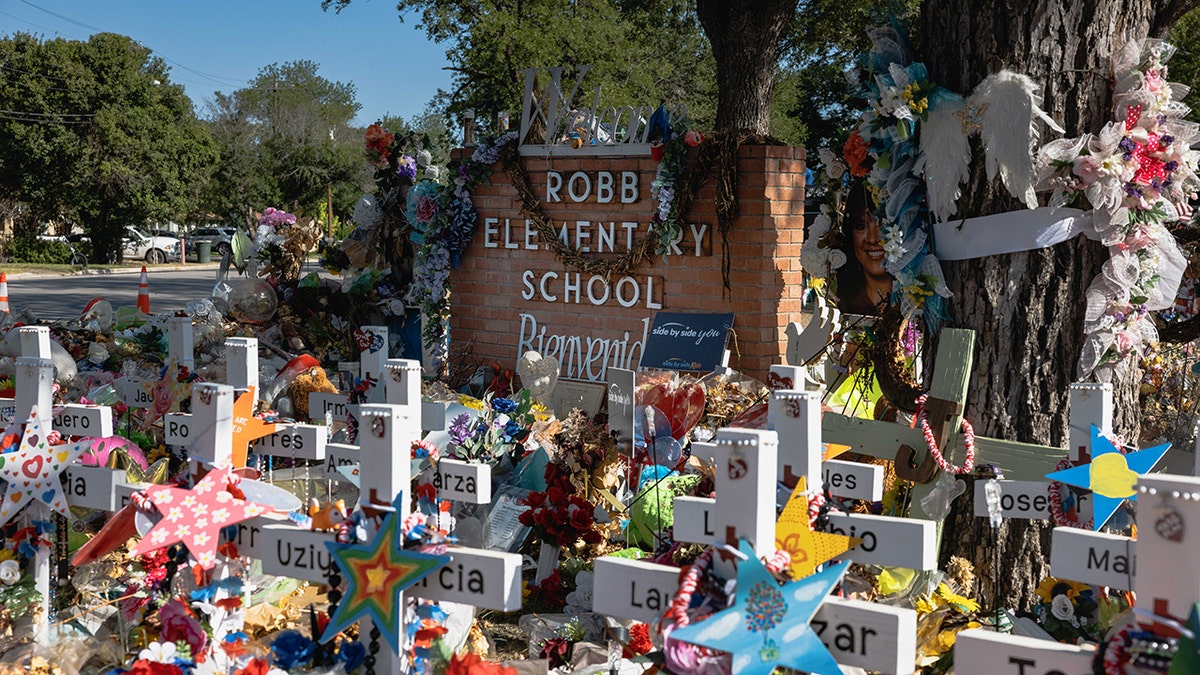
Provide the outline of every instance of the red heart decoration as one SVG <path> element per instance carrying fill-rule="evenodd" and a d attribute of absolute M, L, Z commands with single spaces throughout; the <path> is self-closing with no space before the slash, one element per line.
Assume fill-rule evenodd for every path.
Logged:
<path fill-rule="evenodd" d="M 360 329 L 355 329 L 353 336 L 354 341 L 360 351 L 366 350 L 371 344 L 373 336 L 369 332 L 365 332 Z"/>
<path fill-rule="evenodd" d="M 1181 516 L 1176 510 L 1171 510 L 1158 518 L 1155 523 L 1155 531 L 1163 538 L 1171 541 L 1178 542 L 1182 540 L 1184 532 L 1184 524 Z"/>
<path fill-rule="evenodd" d="M 27 476 L 31 478 L 37 478 L 41 476 L 41 472 L 43 468 L 44 460 L 43 456 L 36 456 L 24 462 L 22 466 L 22 472 Z"/>
<path fill-rule="evenodd" d="M 768 387 L 773 391 L 786 390 L 790 390 L 794 389 L 794 382 L 792 378 L 788 377 L 783 377 L 771 371 L 768 375 Z"/>
<path fill-rule="evenodd" d="M 682 383 L 675 376 L 638 388 L 636 405 L 654 406 L 666 416 L 670 422 L 673 439 L 680 440 L 700 421 L 704 412 L 706 396 L 703 386 L 695 381 Z"/>

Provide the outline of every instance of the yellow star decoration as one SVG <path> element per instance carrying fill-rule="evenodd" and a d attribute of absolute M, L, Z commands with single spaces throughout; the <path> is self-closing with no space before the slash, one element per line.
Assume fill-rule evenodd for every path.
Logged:
<path fill-rule="evenodd" d="M 823 454 L 822 461 L 833 459 L 848 451 L 852 446 L 832 443 L 827 443 L 823 445 Z"/>
<path fill-rule="evenodd" d="M 776 548 L 788 551 L 791 557 L 790 568 L 794 579 L 800 579 L 812 575 L 817 566 L 842 554 L 861 543 L 863 539 L 846 536 L 813 531 L 810 526 L 808 511 L 808 500 L 806 494 L 806 479 L 802 477 L 794 489 L 777 522 L 776 533 Z"/>
<path fill-rule="evenodd" d="M 233 437 L 232 448 L 234 468 L 241 468 L 246 466 L 249 445 L 256 440 L 277 432 L 278 425 L 271 423 L 267 423 L 254 416 L 255 396 L 255 391 L 252 387 L 235 400 L 233 411 Z"/>

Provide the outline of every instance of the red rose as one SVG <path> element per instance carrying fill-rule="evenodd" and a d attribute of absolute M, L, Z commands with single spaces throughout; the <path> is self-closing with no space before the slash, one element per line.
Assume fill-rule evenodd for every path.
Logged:
<path fill-rule="evenodd" d="M 134 661 L 126 675 L 182 675 L 182 671 L 178 666 L 154 661 L 142 660 Z"/>

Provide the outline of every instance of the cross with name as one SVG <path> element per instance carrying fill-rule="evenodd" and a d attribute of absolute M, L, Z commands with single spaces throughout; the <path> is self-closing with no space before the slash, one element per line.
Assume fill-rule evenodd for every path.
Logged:
<path fill-rule="evenodd" d="M 808 477 L 820 486 L 819 408 L 806 418 L 811 421 L 816 438 L 807 433 L 778 434 L 774 431 L 721 428 L 714 443 L 693 443 L 693 456 L 710 459 L 715 466 L 716 499 L 681 497 L 675 499 L 675 538 L 679 541 L 725 544 L 743 539 L 750 543 L 759 557 L 775 553 L 776 533 L 775 495 L 779 461 L 786 452 L 778 439 L 787 438 L 787 446 L 812 442 L 816 459 Z M 826 599 L 810 624 L 839 664 L 888 673 L 911 672 L 916 654 L 916 612 L 864 602 Z M 612 590 L 594 595 L 594 612 L 652 623 L 668 608 L 678 587 L 679 570 L 675 567 L 603 556 L 595 561 L 595 587 Z M 893 547 L 885 559 L 909 561 L 907 556 L 881 538 L 890 536 L 898 521 L 925 530 L 915 538 L 926 551 L 914 559 L 918 568 L 936 567 L 932 551 L 932 523 L 899 519 L 881 519 L 871 524 L 878 552 Z M 714 556 L 714 570 L 728 578 L 733 559 Z M 820 393 L 792 392 L 803 405 L 819 406 Z M 857 531 L 862 526 L 857 519 L 834 526 Z M 856 549 L 845 556 L 857 561 L 861 553 Z M 906 529 L 897 535 L 896 541 L 914 534 Z M 854 515 L 864 519 L 881 517 Z"/>

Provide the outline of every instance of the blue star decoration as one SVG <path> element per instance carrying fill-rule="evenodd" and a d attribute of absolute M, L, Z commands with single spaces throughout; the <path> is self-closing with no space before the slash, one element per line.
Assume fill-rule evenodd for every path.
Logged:
<path fill-rule="evenodd" d="M 749 557 L 738 564 L 736 598 L 734 604 L 704 620 L 672 632 L 672 638 L 714 649 L 732 653 L 732 675 L 769 675 L 778 666 L 818 675 L 841 675 L 842 671 L 809 624 L 822 602 L 841 579 L 851 562 L 844 561 L 808 577 L 780 585 L 766 569 L 747 542 L 741 539 L 738 549 Z"/>
<path fill-rule="evenodd" d="M 322 641 L 327 642 L 343 630 L 363 617 L 371 618 L 387 639 L 394 653 L 400 653 L 399 629 L 404 613 L 404 605 L 401 601 L 401 592 L 450 561 L 450 556 L 426 554 L 402 549 L 403 534 L 399 515 L 404 495 L 400 492 L 393 503 L 394 511 L 386 516 L 374 538 L 366 544 L 344 545 L 326 541 L 334 563 L 347 578 L 347 588 L 322 636 Z"/>
<path fill-rule="evenodd" d="M 1169 443 L 1130 453 L 1125 455 L 1108 439 L 1101 435 L 1097 427 L 1092 424 L 1091 429 L 1092 459 L 1090 463 L 1046 474 L 1046 478 L 1075 487 L 1092 490 L 1094 498 L 1094 530 L 1099 531 L 1126 499 L 1136 501 L 1137 494 L 1135 487 L 1139 476 L 1148 473 L 1165 454 L 1170 447 Z"/>

